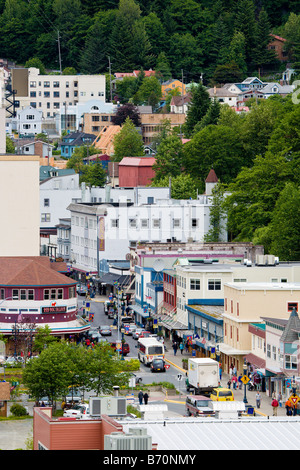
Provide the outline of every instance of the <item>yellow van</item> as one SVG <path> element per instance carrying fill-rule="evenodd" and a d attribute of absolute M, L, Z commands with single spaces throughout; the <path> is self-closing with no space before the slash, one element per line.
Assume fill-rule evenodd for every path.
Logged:
<path fill-rule="evenodd" d="M 214 401 L 234 401 L 234 397 L 233 393 L 230 389 L 226 388 L 220 388 L 222 387 L 218 388 L 213 389 L 213 390 L 210 396 L 210 399 Z"/>

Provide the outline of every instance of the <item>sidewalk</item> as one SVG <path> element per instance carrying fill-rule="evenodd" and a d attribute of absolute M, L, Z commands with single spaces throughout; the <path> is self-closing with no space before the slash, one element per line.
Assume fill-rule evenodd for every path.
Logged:
<path fill-rule="evenodd" d="M 257 416 L 273 416 L 273 409 L 271 405 L 272 399 L 265 394 L 267 393 L 260 392 L 261 398 L 261 405 L 259 409 L 256 408 L 256 391 L 248 391 L 247 387 L 246 393 L 246 397 L 249 405 L 254 406 Z M 182 355 L 180 350 L 177 351 L 176 355 L 174 355 L 172 344 L 170 340 L 165 340 L 165 346 L 167 350 L 165 356 L 166 362 L 176 367 L 182 374 L 186 375 L 187 371 L 182 368 L 182 359 L 187 359 L 193 357 L 183 349 Z M 241 390 L 233 390 L 234 397 L 236 401 L 244 401 L 244 385 Z M 286 411 L 284 405 L 285 400 L 283 398 L 283 406 L 277 408 L 277 416 L 286 416 Z M 221 383 L 222 387 L 227 388 L 227 383 L 229 379 L 229 375 L 223 373 Z"/>

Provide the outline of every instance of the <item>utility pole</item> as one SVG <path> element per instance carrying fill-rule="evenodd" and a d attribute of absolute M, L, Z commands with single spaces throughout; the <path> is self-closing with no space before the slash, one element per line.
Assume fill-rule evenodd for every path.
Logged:
<path fill-rule="evenodd" d="M 60 38 L 59 31 L 57 31 L 58 37 L 58 46 L 59 62 L 60 74 L 62 74 L 62 69 L 61 58 L 60 43 Z"/>
<path fill-rule="evenodd" d="M 108 57 L 109 63 L 109 72 L 110 88 L 110 102 L 112 102 L 112 91 L 111 76 L 111 67 L 110 56 Z"/>

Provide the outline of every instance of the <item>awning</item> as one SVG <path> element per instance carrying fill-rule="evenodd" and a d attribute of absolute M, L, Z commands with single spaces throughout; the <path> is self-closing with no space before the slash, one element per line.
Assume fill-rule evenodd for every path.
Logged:
<path fill-rule="evenodd" d="M 167 329 L 170 330 L 189 330 L 188 326 L 178 321 L 174 320 L 168 315 L 161 315 L 158 319 L 161 325 L 162 326 Z"/>
<path fill-rule="evenodd" d="M 107 273 L 100 277 L 99 281 L 101 284 L 105 284 L 112 285 L 116 284 L 120 287 L 128 286 L 129 285 L 131 280 L 131 276 L 129 275 L 122 275 L 114 273 Z"/>
<path fill-rule="evenodd" d="M 265 369 L 266 362 L 265 359 L 261 358 L 257 356 L 252 353 L 246 355 L 246 361 L 250 363 L 256 367 L 258 369 Z"/>
<path fill-rule="evenodd" d="M 240 350 L 232 347 L 225 343 L 218 343 L 218 347 L 220 352 L 226 355 L 231 356 L 245 356 L 251 352 L 248 350 Z"/>
<path fill-rule="evenodd" d="M 149 315 L 148 308 L 145 313 L 144 308 L 139 305 L 130 305 L 130 307 L 133 311 L 134 312 L 144 318 L 148 318 L 149 316 Z"/>

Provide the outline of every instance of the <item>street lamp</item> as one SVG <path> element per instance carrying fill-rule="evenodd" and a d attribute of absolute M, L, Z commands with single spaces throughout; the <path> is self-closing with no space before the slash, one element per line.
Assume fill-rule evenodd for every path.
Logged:
<path fill-rule="evenodd" d="M 247 382 L 246 384 L 245 382 L 244 387 L 244 397 L 243 401 L 246 405 L 248 403 L 246 393 Z M 244 376 L 247 376 L 247 370 L 246 357 L 244 360 L 244 366 L 243 370 Z"/>

